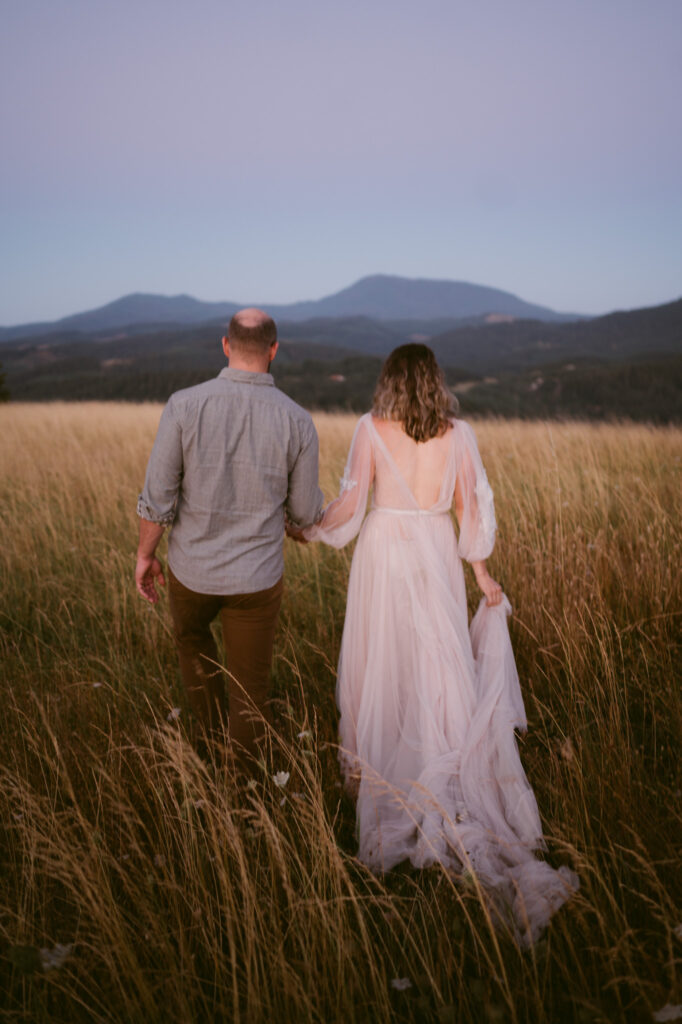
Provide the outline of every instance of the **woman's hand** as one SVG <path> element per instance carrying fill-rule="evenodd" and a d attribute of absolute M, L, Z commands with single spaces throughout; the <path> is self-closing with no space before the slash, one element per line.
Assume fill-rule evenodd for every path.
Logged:
<path fill-rule="evenodd" d="M 486 602 L 487 606 L 492 606 L 500 604 L 502 600 L 503 594 L 501 585 L 492 578 L 486 569 L 476 571 L 476 579 L 479 586 L 486 598 Z"/>
<path fill-rule="evenodd" d="M 295 526 L 289 521 L 285 519 L 285 531 L 287 536 L 296 542 L 305 544 L 307 541 L 303 534 L 303 529 L 305 528 Z"/>

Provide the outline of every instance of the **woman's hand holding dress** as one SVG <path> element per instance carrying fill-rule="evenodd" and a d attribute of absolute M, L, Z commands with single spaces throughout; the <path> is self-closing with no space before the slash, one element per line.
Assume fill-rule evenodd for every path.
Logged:
<path fill-rule="evenodd" d="M 477 582 L 486 599 L 486 605 L 491 606 L 500 604 L 503 597 L 503 593 L 501 585 L 491 577 L 486 568 L 484 562 L 475 564 L 474 569 Z"/>

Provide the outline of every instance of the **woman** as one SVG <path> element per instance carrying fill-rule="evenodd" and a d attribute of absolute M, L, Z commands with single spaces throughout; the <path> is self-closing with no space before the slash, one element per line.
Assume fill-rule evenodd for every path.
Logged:
<path fill-rule="evenodd" d="M 385 871 L 408 857 L 416 868 L 438 863 L 454 871 L 473 870 L 486 891 L 492 911 L 509 921 L 521 943 L 534 942 L 555 910 L 577 889 L 577 877 L 565 867 L 556 871 L 533 855 L 543 844 L 536 802 L 520 763 L 513 730 L 527 725 L 506 622 L 511 605 L 486 569 L 496 530 L 492 495 L 471 427 L 455 417 L 454 402 L 430 348 L 413 343 L 396 349 L 385 362 L 375 392 L 373 409 L 357 423 L 339 497 L 326 508 L 320 521 L 297 536 L 342 547 L 361 532 L 352 561 L 337 683 L 342 771 L 357 795 L 359 857 L 375 871 Z M 462 558 L 472 563 L 483 598 L 469 630 Z M 456 539 L 450 514 L 453 500 L 460 528 Z M 365 519 L 369 488 L 373 489 L 372 508 Z"/>

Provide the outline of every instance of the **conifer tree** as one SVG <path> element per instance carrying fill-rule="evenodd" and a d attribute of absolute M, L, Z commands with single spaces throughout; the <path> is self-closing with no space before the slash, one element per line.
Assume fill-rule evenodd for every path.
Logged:
<path fill-rule="evenodd" d="M 8 390 L 5 384 L 5 375 L 2 371 L 2 364 L 0 364 L 0 402 L 5 402 L 9 401 L 10 395 Z"/>

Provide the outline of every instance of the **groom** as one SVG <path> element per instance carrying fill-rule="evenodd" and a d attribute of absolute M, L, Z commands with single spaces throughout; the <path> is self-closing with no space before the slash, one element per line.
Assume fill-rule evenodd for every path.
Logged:
<path fill-rule="evenodd" d="M 310 415 L 276 388 L 268 369 L 278 350 L 276 323 L 261 310 L 249 308 L 234 314 L 222 343 L 228 364 L 215 379 L 172 394 L 163 412 L 137 507 L 140 530 L 135 578 L 138 592 L 154 605 L 159 598 L 155 583 L 166 585 L 155 551 L 165 528 L 172 525 L 168 547 L 168 584 L 173 629 L 183 682 L 194 714 L 209 742 L 219 739 L 226 726 L 234 753 L 256 753 L 268 715 L 267 697 L 274 636 L 282 594 L 284 519 L 303 527 L 319 518 L 323 500 L 318 485 L 318 438 Z M 229 719 L 226 714 L 224 674 L 211 632 L 211 622 L 220 615 L 226 652 Z"/>

